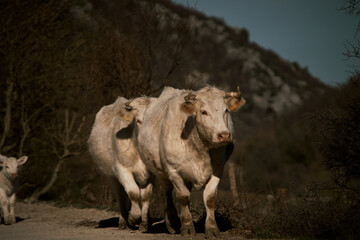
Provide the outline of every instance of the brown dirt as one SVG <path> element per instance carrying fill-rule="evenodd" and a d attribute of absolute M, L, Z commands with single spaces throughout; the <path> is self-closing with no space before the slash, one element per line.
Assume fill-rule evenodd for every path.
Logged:
<path fill-rule="evenodd" d="M 52 204 L 40 202 L 33 204 L 18 202 L 15 209 L 18 223 L 11 225 L 0 224 L 0 240 L 28 240 L 32 239 L 41 240 L 84 240 L 107 239 L 105 240 L 116 239 L 127 240 L 133 239 L 137 240 L 144 239 L 204 239 L 204 233 L 199 233 L 195 236 L 182 236 L 179 234 L 171 235 L 165 232 L 164 228 L 162 227 L 163 223 L 158 223 L 152 227 L 154 233 L 142 233 L 136 230 L 119 230 L 116 226 L 118 218 L 118 213 L 105 210 L 91 209 L 93 208 L 80 209 L 72 207 L 56 207 Z M 237 239 L 245 239 L 241 236 L 234 236 L 228 232 L 222 232 L 222 238 L 234 240 Z"/>

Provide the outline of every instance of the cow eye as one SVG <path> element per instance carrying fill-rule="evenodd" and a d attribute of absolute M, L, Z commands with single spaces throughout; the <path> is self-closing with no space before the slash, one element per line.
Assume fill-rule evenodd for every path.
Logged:
<path fill-rule="evenodd" d="M 229 111 L 226 107 L 225 113 L 229 113 Z"/>
<path fill-rule="evenodd" d="M 202 115 L 206 115 L 207 117 L 208 113 L 208 112 L 204 110 L 202 110 L 201 113 Z"/>

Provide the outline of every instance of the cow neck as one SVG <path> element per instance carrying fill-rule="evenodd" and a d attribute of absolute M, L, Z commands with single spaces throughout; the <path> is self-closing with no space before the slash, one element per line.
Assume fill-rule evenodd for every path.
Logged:
<path fill-rule="evenodd" d="M 0 171 L 0 183 L 5 186 L 9 188 L 10 189 L 12 189 L 13 183 L 14 183 L 16 179 L 12 180 L 6 177 L 4 172 L 2 171 L 4 170 Z"/>
<path fill-rule="evenodd" d="M 135 141 L 136 144 L 137 142 L 137 137 L 139 129 L 136 122 L 136 118 L 134 116 L 132 123 L 131 122 L 132 126 L 132 139 L 136 140 Z"/>
<path fill-rule="evenodd" d="M 209 146 L 206 140 L 200 135 L 196 125 L 194 122 L 195 125 L 190 134 L 188 139 L 188 143 L 191 147 L 196 149 L 198 151 L 196 152 L 202 151 L 209 152 Z"/>

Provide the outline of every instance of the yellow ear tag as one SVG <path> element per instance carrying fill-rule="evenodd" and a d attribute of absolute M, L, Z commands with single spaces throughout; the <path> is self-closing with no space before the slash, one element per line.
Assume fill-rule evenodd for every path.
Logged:
<path fill-rule="evenodd" d="M 132 118 L 127 116 L 127 114 L 122 112 L 122 110 L 119 110 L 117 114 L 118 116 L 126 121 L 131 121 L 132 119 Z"/>
<path fill-rule="evenodd" d="M 239 105 L 239 101 L 237 104 L 234 104 L 229 107 L 230 112 L 231 111 L 236 110 Z"/>
<path fill-rule="evenodd" d="M 124 116 L 120 116 L 121 118 L 127 121 L 130 121 L 132 119 Z"/>
<path fill-rule="evenodd" d="M 245 101 L 242 97 L 241 100 L 236 102 L 236 103 L 230 106 L 229 109 L 231 111 L 235 111 L 240 107 L 243 105 L 244 105 Z"/>

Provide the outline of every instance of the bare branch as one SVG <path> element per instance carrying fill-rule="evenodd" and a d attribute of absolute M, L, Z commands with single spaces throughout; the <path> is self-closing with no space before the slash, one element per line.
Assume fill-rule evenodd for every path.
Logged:
<path fill-rule="evenodd" d="M 346 11 L 348 14 L 353 15 L 354 13 L 357 14 L 359 13 L 355 11 L 356 9 L 356 4 L 357 6 L 360 2 L 360 0 L 346 0 L 347 3 L 346 4 L 344 7 L 339 9 L 340 10 Z"/>
<path fill-rule="evenodd" d="M 13 92 L 14 84 L 12 80 L 8 78 L 7 83 L 7 88 L 5 94 L 5 100 L 6 106 L 5 111 L 5 115 L 3 120 L 4 128 L 0 141 L 0 148 L 1 150 L 4 145 L 9 132 L 11 124 L 11 115 L 13 100 Z"/>
<path fill-rule="evenodd" d="M 342 54 L 348 58 L 360 58 L 360 41 L 358 40 L 356 44 L 356 45 L 347 40 L 345 46 L 345 52 Z"/>

